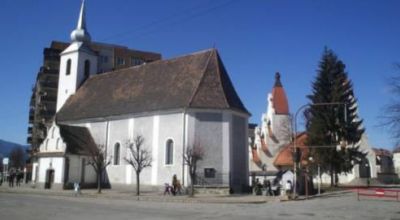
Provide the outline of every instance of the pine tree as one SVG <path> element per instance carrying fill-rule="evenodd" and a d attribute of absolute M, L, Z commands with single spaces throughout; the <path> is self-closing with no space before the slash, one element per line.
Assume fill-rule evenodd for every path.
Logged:
<path fill-rule="evenodd" d="M 342 172 L 348 173 L 356 163 L 360 163 L 365 156 L 365 154 L 359 151 L 360 140 L 364 132 L 362 125 L 362 120 L 359 119 L 357 113 L 357 101 L 354 95 L 352 84 L 345 69 L 345 65 L 335 54 L 332 50 L 325 48 L 322 58 L 319 64 L 318 74 L 312 85 L 312 94 L 308 96 L 310 103 L 310 107 L 305 111 L 306 125 L 308 137 L 307 144 L 312 147 L 311 154 L 320 166 L 323 172 L 328 172 L 331 176 L 331 185 L 336 184 L 333 177 Z M 319 104 L 317 103 L 341 103 L 339 104 Z M 336 147 L 341 145 L 341 148 Z"/>

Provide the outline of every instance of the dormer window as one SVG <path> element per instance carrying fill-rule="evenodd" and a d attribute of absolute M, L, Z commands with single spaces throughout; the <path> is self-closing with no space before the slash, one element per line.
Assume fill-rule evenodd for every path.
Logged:
<path fill-rule="evenodd" d="M 70 75 L 71 67 L 71 59 L 68 59 L 66 65 L 66 75 Z"/>

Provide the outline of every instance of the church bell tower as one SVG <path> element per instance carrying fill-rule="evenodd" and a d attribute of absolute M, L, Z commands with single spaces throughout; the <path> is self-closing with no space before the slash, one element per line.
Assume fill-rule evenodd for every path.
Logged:
<path fill-rule="evenodd" d="M 90 48 L 91 38 L 86 26 L 85 9 L 85 1 L 83 0 L 76 29 L 71 32 L 71 44 L 60 55 L 60 66 L 57 103 L 57 113 L 70 96 L 74 94 L 85 81 L 87 79 L 92 75 L 97 74 L 97 65 L 98 59 L 96 53 Z"/>

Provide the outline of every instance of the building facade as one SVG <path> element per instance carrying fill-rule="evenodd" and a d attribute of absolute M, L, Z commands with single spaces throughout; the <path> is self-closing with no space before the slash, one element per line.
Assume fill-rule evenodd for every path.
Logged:
<path fill-rule="evenodd" d="M 144 147 L 152 154 L 152 166 L 141 173 L 141 183 L 148 185 L 161 186 L 171 181 L 173 175 L 177 175 L 184 185 L 189 184 L 188 169 L 182 158 L 187 148 L 196 145 L 202 147 L 205 153 L 204 159 L 199 162 L 197 177 L 202 184 L 215 185 L 228 187 L 235 192 L 245 191 L 248 184 L 247 135 L 247 127 L 249 114 L 236 92 L 224 67 L 218 52 L 214 49 L 207 50 L 167 60 L 162 60 L 98 74 L 100 57 L 90 48 L 91 40 L 85 24 L 85 11 L 83 3 L 77 28 L 71 34 L 72 43 L 61 53 L 56 118 L 40 147 L 38 162 L 34 164 L 34 181 L 40 185 L 58 187 L 64 187 L 76 181 L 86 184 L 93 184 L 93 171 L 84 163 L 89 159 L 82 150 L 93 145 L 105 147 L 106 159 L 112 163 L 107 168 L 104 180 L 112 186 L 136 184 L 136 180 L 133 168 L 125 161 L 131 156 L 126 144 L 137 136 L 144 137 Z"/>
<path fill-rule="evenodd" d="M 53 41 L 48 48 L 43 49 L 43 64 L 38 73 L 32 89 L 32 93 L 29 106 L 30 107 L 29 116 L 29 121 L 27 143 L 31 145 L 32 153 L 36 153 L 47 134 L 47 131 L 52 124 L 56 111 L 60 65 L 60 54 L 70 45 L 68 43 L 57 41 Z M 151 62 L 161 59 L 161 55 L 157 53 L 136 50 L 121 46 L 96 42 L 92 42 L 89 46 L 96 54 L 99 61 L 97 67 L 97 74 L 120 69 Z"/>
<path fill-rule="evenodd" d="M 289 112 L 289 106 L 287 97 L 280 78 L 280 73 L 275 73 L 275 82 L 271 92 L 268 95 L 268 104 L 266 113 L 262 114 L 261 125 L 257 127 L 251 126 L 254 130 L 254 134 L 249 135 L 249 158 L 250 174 L 254 177 L 272 176 L 274 179 L 279 171 L 294 170 L 293 157 L 294 142 L 301 153 L 299 159 L 299 169 L 303 169 L 312 164 L 313 162 L 309 157 L 309 148 L 306 144 L 308 135 L 304 132 L 297 133 L 294 138 L 294 132 L 292 126 L 292 118 Z M 338 182 L 342 184 L 348 184 L 361 178 L 377 178 L 377 169 L 375 159 L 375 152 L 369 144 L 366 134 L 364 134 L 359 142 L 360 150 L 366 154 L 365 159 L 359 164 L 355 164 L 351 172 L 345 173 L 338 174 Z M 330 184 L 330 175 L 326 174 L 322 174 L 320 179 L 316 178 L 315 181 Z"/>

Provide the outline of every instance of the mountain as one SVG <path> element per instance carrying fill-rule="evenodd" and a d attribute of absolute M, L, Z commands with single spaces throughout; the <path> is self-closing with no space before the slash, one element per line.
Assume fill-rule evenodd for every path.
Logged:
<path fill-rule="evenodd" d="M 6 141 L 0 139 L 0 155 L 4 157 L 8 157 L 10 153 L 14 147 L 23 147 L 25 149 L 29 148 L 28 147 L 28 146 L 10 142 Z"/>

